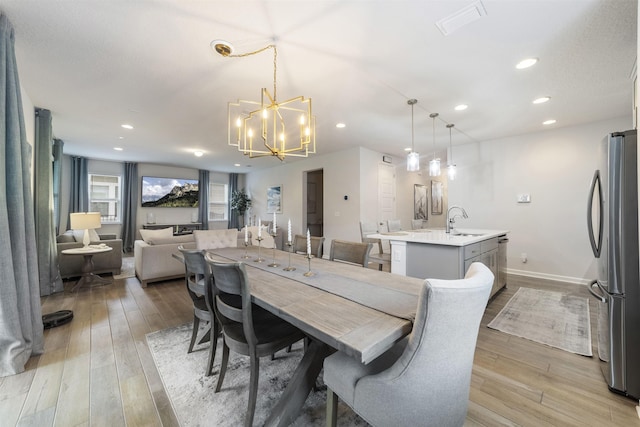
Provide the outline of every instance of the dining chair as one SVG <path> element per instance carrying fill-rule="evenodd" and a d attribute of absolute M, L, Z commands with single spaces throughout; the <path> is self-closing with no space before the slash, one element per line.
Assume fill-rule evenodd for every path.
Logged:
<path fill-rule="evenodd" d="M 311 254 L 318 258 L 322 258 L 323 254 L 323 246 L 325 239 L 325 237 L 310 236 L 311 250 Z M 298 234 L 294 235 L 294 252 L 306 254 L 307 252 L 307 241 L 306 236 Z"/>
<path fill-rule="evenodd" d="M 215 392 L 220 392 L 223 383 L 227 368 L 230 350 L 250 358 L 249 396 L 245 424 L 248 427 L 252 425 L 256 406 L 259 374 L 259 357 L 270 356 L 276 352 L 304 338 L 304 334 L 299 330 L 285 321 L 269 312 L 253 304 L 251 300 L 251 286 L 246 272 L 244 263 L 226 263 L 220 262 L 207 254 L 205 258 L 211 269 L 213 279 L 210 285 L 214 294 L 214 310 L 221 327 L 223 338 L 223 348 L 221 365 Z"/>
<path fill-rule="evenodd" d="M 426 279 L 420 292 L 417 311 L 412 332 L 388 351 L 366 366 L 345 353 L 337 352 L 324 360 L 324 382 L 327 386 L 327 426 L 336 426 L 338 396 L 369 424 L 379 426 L 462 426 L 466 419 L 474 354 L 480 322 L 487 304 L 494 277 L 490 270 L 483 264 L 475 262 L 471 265 L 464 279 L 452 280 Z"/>
<path fill-rule="evenodd" d="M 400 231 L 402 230 L 401 221 L 398 219 L 389 219 L 387 222 L 387 228 L 389 232 L 395 232 Z"/>
<path fill-rule="evenodd" d="M 360 265 L 367 268 L 369 261 L 369 254 L 372 247 L 372 243 L 360 243 L 334 239 L 331 243 L 330 256 L 330 261 L 338 261 Z"/>
<path fill-rule="evenodd" d="M 204 252 L 196 249 L 186 249 L 182 246 L 177 247 L 184 257 L 185 271 L 185 282 L 188 293 L 192 300 L 193 304 L 193 325 L 191 338 L 188 350 L 188 353 L 192 353 L 201 321 L 209 322 L 210 328 L 200 342 L 204 342 L 209 341 L 209 354 L 205 373 L 206 377 L 212 374 L 218 336 L 220 331 L 213 312 L 213 295 L 208 285 L 211 280 L 210 268 L 204 258 Z"/>
<path fill-rule="evenodd" d="M 385 253 L 382 241 L 381 239 L 367 237 L 368 235 L 378 233 L 375 223 L 363 222 L 361 220 L 360 224 L 361 238 L 363 243 L 372 243 L 372 247 L 377 246 L 377 253 L 369 253 L 369 262 L 378 264 L 378 269 L 382 271 L 384 265 L 388 265 L 390 271 L 391 257 L 390 253 Z"/>
<path fill-rule="evenodd" d="M 413 219 L 411 220 L 412 228 L 413 230 L 420 229 L 424 228 L 423 227 L 423 220 L 421 219 Z"/>

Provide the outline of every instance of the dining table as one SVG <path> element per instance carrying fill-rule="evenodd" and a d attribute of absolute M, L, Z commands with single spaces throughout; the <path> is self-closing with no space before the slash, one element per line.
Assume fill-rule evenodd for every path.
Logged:
<path fill-rule="evenodd" d="M 213 249 L 207 251 L 211 258 L 224 262 L 243 262 L 246 267 L 253 302 L 297 327 L 311 338 L 305 352 L 285 390 L 265 422 L 266 426 L 288 426 L 296 419 L 322 368 L 324 358 L 336 351 L 342 351 L 366 365 L 388 350 L 404 337 L 410 333 L 416 313 L 419 293 L 425 280 L 388 273 L 351 264 L 273 249 L 266 250 L 250 245 L 245 247 Z"/>

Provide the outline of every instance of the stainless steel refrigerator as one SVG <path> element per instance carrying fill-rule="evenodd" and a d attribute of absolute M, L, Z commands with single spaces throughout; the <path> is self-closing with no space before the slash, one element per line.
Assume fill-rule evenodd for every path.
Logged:
<path fill-rule="evenodd" d="M 590 283 L 589 291 L 598 301 L 598 354 L 602 362 L 602 370 L 610 390 L 636 399 L 640 398 L 640 296 L 638 218 L 638 157 L 636 130 L 609 134 L 602 142 L 599 148 L 598 165 L 593 177 L 589 193 L 587 212 L 588 232 L 593 252 L 597 260 L 597 279 Z"/>

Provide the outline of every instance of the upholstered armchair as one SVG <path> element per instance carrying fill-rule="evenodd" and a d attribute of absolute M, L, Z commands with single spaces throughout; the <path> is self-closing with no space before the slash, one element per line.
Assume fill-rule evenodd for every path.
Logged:
<path fill-rule="evenodd" d="M 337 402 L 338 396 L 367 422 L 375 426 L 463 426 L 466 417 L 473 360 L 480 322 L 488 300 L 493 281 L 493 274 L 483 263 L 472 263 L 465 278 L 460 280 L 445 280 L 427 279 L 421 292 L 415 321 L 411 334 L 387 352 L 366 366 L 343 352 L 337 352 L 324 360 L 324 381 L 327 386 L 327 425 L 336 426 Z"/>

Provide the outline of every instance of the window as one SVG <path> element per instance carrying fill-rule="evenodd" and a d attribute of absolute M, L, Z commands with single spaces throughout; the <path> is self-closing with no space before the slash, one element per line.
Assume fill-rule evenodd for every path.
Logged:
<path fill-rule="evenodd" d="M 89 212 L 101 212 L 101 223 L 121 223 L 121 176 L 89 174 Z"/>
<path fill-rule="evenodd" d="M 209 221 L 223 221 L 228 219 L 228 184 L 213 183 L 209 183 L 209 200 L 208 215 Z"/>

